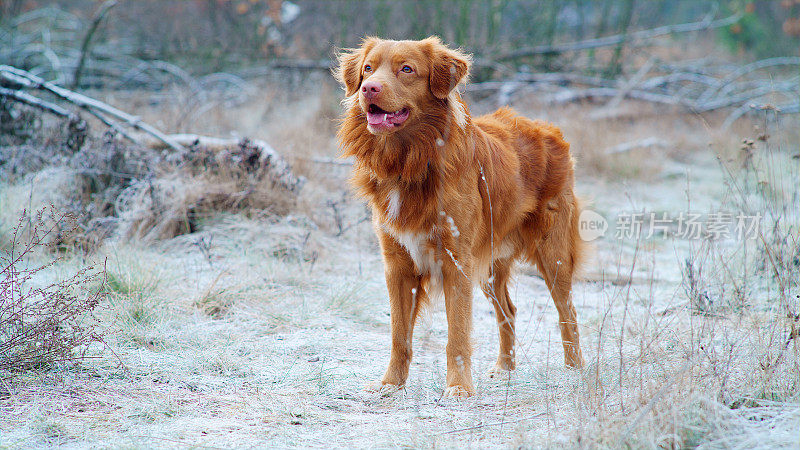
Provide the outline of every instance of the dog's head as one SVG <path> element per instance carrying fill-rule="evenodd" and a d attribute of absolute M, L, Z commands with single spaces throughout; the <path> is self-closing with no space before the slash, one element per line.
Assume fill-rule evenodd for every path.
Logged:
<path fill-rule="evenodd" d="M 376 38 L 366 38 L 360 48 L 343 51 L 339 56 L 339 67 L 335 74 L 346 89 L 347 96 L 355 99 L 366 119 L 369 132 L 373 134 L 389 134 L 399 132 L 424 118 L 436 105 L 440 105 L 457 85 L 464 80 L 469 70 L 470 58 L 461 52 L 447 48 L 436 36 L 419 41 L 395 41 Z"/>

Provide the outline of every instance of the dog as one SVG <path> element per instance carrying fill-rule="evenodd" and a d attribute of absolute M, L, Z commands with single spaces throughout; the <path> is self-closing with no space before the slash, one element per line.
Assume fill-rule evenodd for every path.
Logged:
<path fill-rule="evenodd" d="M 351 183 L 371 207 L 375 231 L 381 247 L 390 302 L 391 350 L 387 371 L 372 388 L 387 393 L 405 385 L 412 356 L 412 336 L 416 317 L 432 296 L 443 292 L 448 323 L 446 397 L 466 397 L 475 393 L 471 364 L 472 289 L 477 283 L 494 307 L 499 330 L 499 355 L 490 377 L 515 369 L 515 308 L 509 296 L 508 284 L 515 261 L 534 263 L 542 275 L 557 308 L 566 366 L 579 368 L 583 365 L 576 315 L 571 296 L 572 277 L 582 260 L 584 249 L 578 232 L 580 205 L 574 191 L 574 161 L 559 129 L 545 122 L 528 120 L 506 106 L 491 114 L 473 118 L 457 89 L 466 79 L 471 65 L 471 56 L 445 46 L 436 36 L 418 41 L 397 41 L 368 37 L 359 48 L 341 50 L 335 75 L 346 90 L 345 111 L 337 135 L 343 157 L 355 158 Z"/>

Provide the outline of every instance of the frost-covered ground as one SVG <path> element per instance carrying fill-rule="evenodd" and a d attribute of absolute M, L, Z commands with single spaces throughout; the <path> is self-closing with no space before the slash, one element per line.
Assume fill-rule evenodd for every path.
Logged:
<path fill-rule="evenodd" d="M 683 134 L 672 149 L 640 149 L 595 171 L 579 170 L 578 190 L 609 223 L 611 229 L 598 241 L 584 279 L 573 288 L 587 368 L 581 371 L 565 369 L 555 310 L 544 283 L 531 268 L 520 267 L 510 292 L 517 309 L 518 367 L 507 380 L 491 381 L 485 374 L 495 361 L 498 342 L 493 307 L 475 290 L 473 363 L 477 395 L 462 401 L 441 398 L 445 376 L 446 321 L 441 300 L 426 311 L 414 334 L 414 359 L 406 388 L 388 397 L 363 391 L 365 384 L 381 376 L 389 357 L 388 302 L 379 252 L 368 221 L 355 225 L 340 236 L 327 218 L 328 199 L 339 199 L 346 188 L 346 170 L 303 166 L 310 179 L 304 209 L 280 218 L 223 214 L 205 221 L 198 232 L 149 245 L 112 240 L 86 260 L 76 255 L 54 267 L 53 277 L 90 262 L 107 261 L 108 273 L 127 289 L 112 293 L 100 314 L 109 331 L 108 348 L 78 368 L 6 377 L 0 385 L 0 446 L 18 448 L 54 446 L 158 448 L 167 447 L 611 447 L 704 446 L 726 448 L 796 448 L 800 443 L 798 341 L 788 337 L 791 324 L 781 308 L 799 306 L 777 304 L 778 288 L 768 277 L 743 278 L 750 288 L 745 306 L 732 307 L 715 257 L 739 245 L 729 240 L 710 252 L 701 241 L 658 236 L 648 239 L 615 239 L 616 217 L 634 211 L 655 212 L 710 211 L 731 206 L 726 179 L 708 142 L 717 139 L 699 123 L 680 116 L 664 128 L 618 121 L 601 136 L 591 136 L 606 125 L 586 130 L 570 111 L 549 118 L 562 124 L 579 160 L 598 165 L 598 149 L 588 149 L 588 142 L 606 147 L 649 134 L 665 139 L 677 129 Z M 686 259 L 705 262 L 703 293 L 718 302 L 715 310 L 699 311 L 687 292 Z M 339 207 L 347 223 L 356 223 L 364 213 L 359 201 L 345 198 Z M 2 187 L 4 209 L 24 193 L 25 183 Z M 329 136 L 313 141 L 324 148 L 302 156 L 334 153 Z M 522 107 L 531 115 L 548 115 L 539 110 Z"/>

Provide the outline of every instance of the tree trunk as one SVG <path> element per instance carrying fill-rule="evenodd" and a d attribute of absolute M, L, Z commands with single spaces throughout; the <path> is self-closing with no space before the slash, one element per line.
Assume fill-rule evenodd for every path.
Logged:
<path fill-rule="evenodd" d="M 621 61 L 622 53 L 625 43 L 625 38 L 616 46 L 610 63 L 607 70 L 607 75 L 612 78 L 613 78 L 620 74 L 621 70 Z M 633 9 L 634 9 L 635 0 L 627 0 L 624 5 L 623 15 L 620 24 L 620 33 L 623 37 L 627 35 L 627 32 L 631 22 Z"/>

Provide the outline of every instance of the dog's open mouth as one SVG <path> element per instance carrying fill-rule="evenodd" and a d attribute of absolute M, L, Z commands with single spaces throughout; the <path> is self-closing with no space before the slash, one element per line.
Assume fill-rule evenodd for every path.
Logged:
<path fill-rule="evenodd" d="M 405 107 L 394 112 L 386 111 L 374 104 L 370 104 L 367 113 L 367 120 L 368 124 L 377 129 L 390 129 L 401 126 L 409 116 L 409 109 Z"/>

